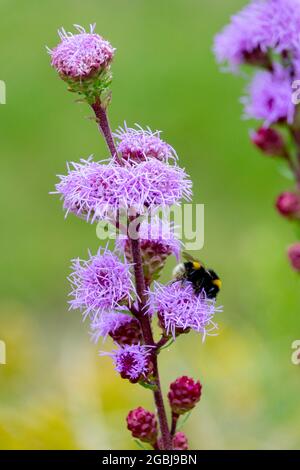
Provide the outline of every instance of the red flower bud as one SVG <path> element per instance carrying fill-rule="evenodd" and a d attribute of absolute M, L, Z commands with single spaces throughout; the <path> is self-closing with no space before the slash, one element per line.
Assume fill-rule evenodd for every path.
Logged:
<path fill-rule="evenodd" d="M 130 411 L 126 419 L 127 421 L 127 427 L 129 431 L 131 431 L 133 437 L 138 438 L 139 440 L 153 444 L 157 441 L 157 423 L 155 415 L 141 407 L 139 407 Z"/>
<path fill-rule="evenodd" d="M 287 217 L 295 218 L 300 217 L 300 197 L 297 193 L 291 192 L 286 191 L 279 195 L 276 202 L 276 207 L 279 213 L 284 216 Z"/>
<path fill-rule="evenodd" d="M 199 381 L 195 382 L 193 379 L 186 376 L 181 377 L 176 379 L 170 386 L 170 390 L 168 396 L 171 408 L 174 413 L 179 415 L 189 411 L 195 407 L 196 403 L 200 400 L 202 388 L 202 386 Z"/>
<path fill-rule="evenodd" d="M 280 133 L 275 130 L 271 128 L 261 128 L 251 134 L 251 139 L 254 144 L 263 152 L 267 155 L 282 157 L 286 157 L 286 150 L 285 146 L 284 141 Z"/>
<path fill-rule="evenodd" d="M 188 450 L 188 441 L 186 435 L 182 432 L 178 432 L 174 435 L 173 440 L 173 450 Z"/>

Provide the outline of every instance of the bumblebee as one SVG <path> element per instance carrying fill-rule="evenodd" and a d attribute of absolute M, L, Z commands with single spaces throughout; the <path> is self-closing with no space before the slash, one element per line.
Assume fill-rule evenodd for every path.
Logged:
<path fill-rule="evenodd" d="M 210 269 L 206 269 L 204 265 L 199 261 L 195 259 L 187 253 L 183 253 L 183 255 L 186 260 L 186 262 L 180 264 L 174 269 L 173 273 L 173 277 L 177 280 L 187 281 L 192 283 L 194 290 L 197 295 L 204 291 L 208 299 L 215 299 L 221 288 L 222 284 L 221 280 L 218 276 L 214 271 Z"/>

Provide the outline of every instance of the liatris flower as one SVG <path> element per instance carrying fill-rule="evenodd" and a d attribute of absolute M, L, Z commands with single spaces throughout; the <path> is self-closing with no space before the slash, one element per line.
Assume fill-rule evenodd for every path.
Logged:
<path fill-rule="evenodd" d="M 172 334 L 175 339 L 177 331 L 182 332 L 191 329 L 203 334 L 203 341 L 206 335 L 211 333 L 217 326 L 213 321 L 214 313 L 222 311 L 221 307 L 216 307 L 215 300 L 205 298 L 205 293 L 199 295 L 195 295 L 192 283 L 177 281 L 165 286 L 155 282 L 154 292 L 149 292 L 148 311 L 151 316 L 157 312 L 161 322 L 163 323 L 167 335 Z"/>
<path fill-rule="evenodd" d="M 295 271 L 300 272 L 300 242 L 297 242 L 289 247 L 288 251 L 288 255 L 290 262 L 291 265 Z"/>
<path fill-rule="evenodd" d="M 276 207 L 279 213 L 285 217 L 292 218 L 299 218 L 300 216 L 300 194 L 298 194 L 294 192 L 287 191 L 282 193 L 281 193 L 277 199 L 276 203 Z"/>
<path fill-rule="evenodd" d="M 147 207 L 150 211 L 159 208 L 165 208 L 179 203 L 181 199 L 190 200 L 192 184 L 184 170 L 175 165 L 171 165 L 152 159 L 146 161 L 132 166 L 130 172 L 131 179 L 127 181 L 125 189 L 129 206 L 135 208 L 138 213 L 143 213 Z"/>
<path fill-rule="evenodd" d="M 127 423 L 127 429 L 131 432 L 133 437 L 137 438 L 142 441 L 152 444 L 156 443 L 158 431 L 157 430 L 157 423 L 156 418 L 154 414 L 141 407 L 135 409 L 130 411 L 126 419 Z"/>
<path fill-rule="evenodd" d="M 249 96 L 242 99 L 245 105 L 245 114 L 248 118 L 252 118 L 264 121 L 267 126 L 277 122 L 286 121 L 292 124 L 295 108 L 291 99 L 291 79 L 288 70 L 277 64 L 272 72 L 266 71 L 259 72 L 255 75 L 253 80 L 248 88 Z"/>
<path fill-rule="evenodd" d="M 140 325 L 138 320 L 129 314 L 124 314 L 120 312 L 112 312 L 110 313 L 106 313 L 92 320 L 91 325 L 92 336 L 93 340 L 97 342 L 101 336 L 105 339 L 109 335 L 118 345 L 122 346 L 126 344 L 132 344 L 136 345 L 141 343 L 142 339 L 142 334 Z"/>
<path fill-rule="evenodd" d="M 126 201 L 124 198 L 124 188 L 123 183 L 128 175 L 126 169 L 111 162 L 94 162 L 91 157 L 87 160 L 81 160 L 80 163 L 72 163 L 67 166 L 68 170 L 68 175 L 59 175 L 60 181 L 56 186 L 56 194 L 60 194 L 64 202 L 63 206 L 66 211 L 66 215 L 71 212 L 80 217 L 85 218 L 87 221 L 104 220 L 110 213 L 113 217 L 121 207 L 126 206 Z"/>
<path fill-rule="evenodd" d="M 147 283 L 150 283 L 153 279 L 158 277 L 161 270 L 164 267 L 167 257 L 173 254 L 179 259 L 182 242 L 176 237 L 174 225 L 164 220 L 157 217 L 153 217 L 149 220 L 143 220 L 140 226 L 138 235 L 140 239 L 140 243 L 141 249 L 145 276 Z M 125 253 L 127 261 L 133 263 L 131 245 L 129 238 L 119 238 L 116 243 L 116 246 L 118 250 Z"/>
<path fill-rule="evenodd" d="M 278 54 L 288 50 L 297 50 L 299 46 L 300 12 L 300 5 L 298 0 L 255 0 L 245 7 L 237 14 L 231 18 L 231 23 L 224 28 L 223 31 L 216 36 L 214 48 L 217 60 L 220 62 L 228 62 L 232 69 L 236 70 L 241 63 L 248 63 L 255 65 L 268 67 L 270 64 L 267 54 L 269 49 L 274 49 Z"/>
<path fill-rule="evenodd" d="M 124 129 L 120 128 L 113 134 L 117 139 L 117 149 L 122 158 L 126 160 L 131 160 L 136 162 L 140 162 L 151 157 L 161 161 L 167 161 L 170 159 L 178 159 L 177 155 L 174 149 L 160 138 L 160 131 L 152 132 L 150 128 L 144 129 L 137 125 L 137 129 L 133 128 L 128 128 L 125 123 Z"/>
<path fill-rule="evenodd" d="M 271 128 L 260 127 L 257 131 L 251 133 L 251 139 L 254 145 L 260 149 L 266 155 L 282 157 L 286 157 L 287 151 L 282 135 L 276 130 Z"/>
<path fill-rule="evenodd" d="M 95 25 L 90 25 L 90 32 L 86 32 L 84 28 L 78 25 L 74 25 L 79 34 L 73 34 L 62 29 L 59 33 L 61 41 L 53 50 L 48 49 L 51 56 L 51 65 L 55 68 L 62 78 L 78 80 L 83 80 L 97 74 L 111 63 L 115 50 L 110 43 L 94 32 Z"/>
<path fill-rule="evenodd" d="M 90 157 L 88 160 L 82 160 L 78 163 L 73 163 L 69 166 L 67 176 L 59 175 L 60 181 L 56 186 L 56 194 L 61 194 L 67 214 L 71 212 L 89 221 L 102 220 L 110 216 L 115 218 L 118 210 L 134 208 L 141 213 L 148 209 L 163 208 L 179 203 L 182 198 L 189 199 L 191 194 L 191 182 L 184 171 L 177 166 L 172 166 L 156 160 L 150 160 L 134 165 L 120 165 L 113 161 L 93 162 Z"/>
<path fill-rule="evenodd" d="M 125 262 L 121 262 L 115 254 L 106 249 L 103 250 L 100 248 L 95 256 L 90 255 L 89 259 L 85 261 L 78 259 L 73 260 L 72 265 L 73 271 L 69 278 L 72 286 L 72 290 L 70 294 L 73 298 L 70 302 L 70 308 L 84 310 L 84 316 L 91 314 L 93 318 L 99 313 L 116 308 L 123 304 L 130 303 L 134 292 L 134 287 L 131 279 L 130 266 Z"/>
<path fill-rule="evenodd" d="M 193 379 L 186 376 L 183 376 L 178 378 L 170 384 L 170 389 L 168 395 L 169 402 L 173 413 L 180 415 L 185 413 L 189 411 L 194 408 L 199 401 L 201 396 L 202 386 L 199 381 L 195 382 Z"/>
<path fill-rule="evenodd" d="M 102 355 L 110 355 L 113 359 L 115 366 L 116 371 L 120 374 L 122 378 L 127 379 L 134 384 L 140 380 L 145 379 L 151 370 L 150 347 L 141 345 L 137 345 L 125 345 L 115 350 L 111 353 L 99 353 Z"/>

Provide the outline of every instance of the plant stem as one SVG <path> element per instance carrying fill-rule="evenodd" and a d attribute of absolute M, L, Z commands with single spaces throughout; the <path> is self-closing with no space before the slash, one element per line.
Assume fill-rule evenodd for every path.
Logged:
<path fill-rule="evenodd" d="M 158 366 L 157 355 L 155 349 L 155 343 L 153 337 L 149 318 L 145 312 L 147 299 L 146 298 L 146 289 L 143 271 L 142 259 L 139 239 L 135 240 L 131 239 L 132 256 L 134 263 L 134 269 L 137 293 L 138 297 L 139 309 L 138 317 L 140 322 L 144 338 L 146 344 L 154 348 L 152 355 L 153 369 L 153 374 L 156 382 L 157 390 L 153 392 L 161 431 L 161 435 L 163 447 L 164 450 L 172 450 L 172 442 L 167 420 L 161 388 Z"/>
<path fill-rule="evenodd" d="M 177 423 L 179 416 L 178 414 L 174 413 L 172 413 L 172 421 L 171 430 L 171 434 L 172 438 L 174 436 L 176 431 Z"/>
<path fill-rule="evenodd" d="M 112 158 L 117 157 L 117 151 L 112 134 L 109 123 L 107 115 L 106 110 L 102 105 L 99 97 L 98 97 L 95 102 L 91 105 L 97 119 L 98 124 L 101 132 L 105 140 L 110 151 Z"/>
<path fill-rule="evenodd" d="M 136 289 L 138 297 L 138 302 L 139 308 L 136 315 L 140 322 L 145 343 L 153 349 L 152 355 L 153 369 L 153 373 L 157 388 L 153 393 L 157 411 L 160 427 L 163 450 L 172 450 L 172 440 L 168 425 L 166 413 L 164 405 L 159 375 L 156 348 L 152 333 L 151 325 L 148 317 L 145 313 L 147 300 L 146 295 L 146 286 L 145 282 L 140 244 L 139 238 L 136 240 L 130 239 L 134 266 Z M 100 99 L 98 97 L 92 107 L 96 116 L 100 129 L 110 151 L 112 157 L 118 157 L 116 148 L 108 120 L 106 109 L 102 107 Z"/>

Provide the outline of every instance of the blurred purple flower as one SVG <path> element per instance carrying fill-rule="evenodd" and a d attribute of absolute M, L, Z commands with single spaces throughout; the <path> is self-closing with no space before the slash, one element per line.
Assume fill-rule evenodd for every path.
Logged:
<path fill-rule="evenodd" d="M 282 121 L 287 121 L 292 124 L 295 108 L 292 102 L 291 96 L 292 92 L 289 71 L 278 64 L 276 64 L 273 72 L 263 71 L 256 73 L 248 89 L 249 96 L 241 99 L 245 106 L 245 117 L 263 120 L 266 126 Z"/>
<path fill-rule="evenodd" d="M 67 32 L 63 29 L 59 31 L 61 42 L 53 50 L 48 49 L 51 56 L 51 64 L 63 78 L 84 79 L 90 77 L 109 65 L 113 58 L 115 50 L 110 43 L 94 32 L 95 25 L 90 25 L 90 32 L 86 32 L 84 28 L 78 25 L 74 25 L 79 34 L 74 34 Z"/>
<path fill-rule="evenodd" d="M 92 318 L 96 318 L 98 314 L 106 310 L 111 310 L 119 307 L 124 303 L 130 303 L 134 292 L 134 287 L 131 279 L 130 266 L 125 262 L 121 262 L 116 255 L 107 249 L 100 248 L 95 256 L 90 255 L 89 259 L 85 261 L 78 259 L 73 260 L 72 265 L 73 271 L 69 277 L 72 288 L 70 295 L 73 299 L 69 302 L 71 309 L 79 309 L 84 312 L 84 317 L 90 314 Z"/>
<path fill-rule="evenodd" d="M 176 333 L 176 329 L 185 330 L 192 329 L 203 334 L 203 341 L 206 335 L 210 335 L 212 331 L 216 329 L 217 325 L 213 321 L 214 314 L 222 311 L 222 307 L 216 307 L 215 300 L 207 299 L 204 294 L 198 295 L 195 294 L 192 284 L 187 282 L 176 281 L 165 286 L 155 282 L 153 293 L 149 291 L 148 312 L 151 316 L 156 312 L 163 323 L 168 334 L 172 334 L 175 339 Z"/>
<path fill-rule="evenodd" d="M 123 159 L 137 162 L 141 162 L 148 158 L 154 158 L 161 161 L 168 161 L 170 158 L 174 160 L 178 158 L 174 149 L 160 138 L 160 131 L 152 132 L 150 128 L 144 129 L 137 125 L 137 128 L 128 128 L 125 122 L 124 129 L 120 127 L 114 134 L 117 140 L 117 149 Z"/>
<path fill-rule="evenodd" d="M 236 69 L 241 64 L 245 62 L 255 63 L 263 65 L 264 58 L 263 56 L 269 49 L 273 49 L 279 53 L 289 50 L 295 51 L 299 50 L 300 12 L 300 4 L 298 0 L 254 0 L 246 6 L 238 13 L 232 16 L 231 21 L 215 38 L 214 51 L 219 62 L 228 62 L 232 69 Z"/>
<path fill-rule="evenodd" d="M 122 378 L 127 379 L 134 383 L 141 379 L 146 377 L 149 372 L 150 358 L 150 347 L 141 345 L 125 345 L 117 349 L 110 353 L 106 353 L 100 352 L 100 355 L 110 355 L 113 359 L 116 371 L 120 374 Z"/>

